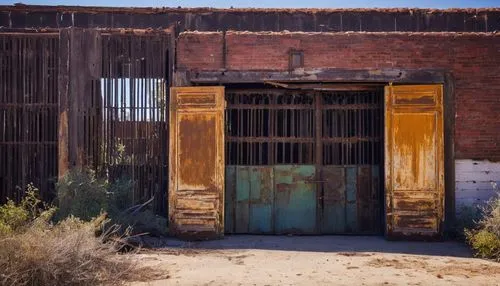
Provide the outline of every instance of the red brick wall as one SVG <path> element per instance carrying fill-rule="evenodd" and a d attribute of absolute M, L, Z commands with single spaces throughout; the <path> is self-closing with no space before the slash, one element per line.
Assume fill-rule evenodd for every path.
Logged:
<path fill-rule="evenodd" d="M 204 33 L 192 32 L 190 33 L 185 33 L 181 34 L 176 43 L 176 49 L 177 59 L 179 59 L 177 66 L 180 67 L 184 67 L 190 69 L 198 69 L 215 70 L 223 68 L 223 33 Z"/>
<path fill-rule="evenodd" d="M 319 68 L 364 69 L 389 68 L 414 69 L 444 69 L 452 72 L 455 79 L 455 101 L 456 105 L 455 148 L 457 159 L 487 159 L 500 161 L 500 36 L 489 34 L 416 33 L 269 33 L 227 32 L 226 37 L 226 70 L 288 70 L 288 53 L 291 48 L 304 50 L 304 64 L 306 69 Z M 223 40 L 222 33 L 205 35 L 201 33 L 187 33 L 179 35 L 177 51 L 177 65 L 179 69 L 200 70 L 216 70 L 224 68 L 223 57 Z"/>

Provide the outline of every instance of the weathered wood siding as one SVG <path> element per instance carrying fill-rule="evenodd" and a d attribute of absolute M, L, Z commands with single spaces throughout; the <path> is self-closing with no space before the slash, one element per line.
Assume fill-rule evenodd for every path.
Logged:
<path fill-rule="evenodd" d="M 57 146 L 58 136 L 57 132 L 58 112 L 58 56 L 59 40 L 57 34 L 40 34 L 26 35 L 0 34 L 0 203 L 4 203 L 7 198 L 18 201 L 22 198 L 26 184 L 33 183 L 39 190 L 43 199 L 50 200 L 54 197 L 54 189 L 57 173 Z"/>
<path fill-rule="evenodd" d="M 17 6 L 0 6 L 0 25 L 9 28 L 58 28 L 71 27 L 94 28 L 165 28 L 176 24 L 180 31 L 190 30 L 207 31 L 235 30 L 244 31 L 296 31 L 319 32 L 361 31 L 378 32 L 384 31 L 425 32 L 450 31 L 461 32 L 488 32 L 500 30 L 500 10 L 495 8 L 477 9 L 449 9 L 445 10 L 404 8 L 400 9 L 227 9 L 205 8 L 126 8 L 104 7 L 38 6 L 21 5 Z"/>

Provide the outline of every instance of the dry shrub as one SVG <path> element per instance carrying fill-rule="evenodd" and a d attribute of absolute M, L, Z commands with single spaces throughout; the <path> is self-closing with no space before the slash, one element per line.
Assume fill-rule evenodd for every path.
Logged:
<path fill-rule="evenodd" d="M 483 209 L 482 213 L 482 217 L 477 224 L 475 228 L 466 230 L 466 237 L 468 242 L 474 251 L 476 256 L 483 258 L 487 258 L 500 261 L 500 192 L 497 192 L 496 196 L 489 200 Z M 494 187 L 498 190 L 497 185 L 494 183 Z"/>
<path fill-rule="evenodd" d="M 165 273 L 146 268 L 137 267 L 137 263 L 127 255 L 118 254 L 118 250 L 122 249 L 128 237 L 121 237 L 116 230 L 121 228 L 115 225 L 110 227 L 100 235 L 96 235 L 96 227 L 104 226 L 102 215 L 89 222 L 70 216 L 53 225 L 51 220 L 57 209 L 53 207 L 42 203 L 36 196 L 36 188 L 32 188 L 19 205 L 12 202 L 0 207 L 0 225 L 4 225 L 4 231 L 0 232 L 0 285 L 73 285 L 122 284 L 126 281 L 145 280 L 165 278 Z"/>
<path fill-rule="evenodd" d="M 94 237 L 94 222 L 83 222 L 73 217 L 69 217 L 55 225 L 39 221 L 33 224 L 24 232 L 6 236 L 0 239 L 0 285 L 73 285 L 122 284 L 126 281 L 146 280 L 162 278 L 165 274 L 156 272 L 149 269 L 136 267 L 137 262 L 124 255 L 117 253 L 117 242 L 109 243 L 102 243 L 102 237 Z"/>
<path fill-rule="evenodd" d="M 76 168 L 69 171 L 57 184 L 57 200 L 59 208 L 57 215 L 57 219 L 63 219 L 70 215 L 77 217 L 83 220 L 88 221 L 98 216 L 103 212 L 107 213 L 113 224 L 133 227 L 132 232 L 135 234 L 142 234 L 147 233 L 154 236 L 164 236 L 167 232 L 167 222 L 166 218 L 156 215 L 153 211 L 149 209 L 149 205 L 153 200 L 153 198 L 145 202 L 139 201 L 134 201 L 133 196 L 134 188 L 133 181 L 126 177 L 121 177 L 111 182 L 105 178 L 98 177 L 95 172 L 87 168 L 80 169 Z"/>

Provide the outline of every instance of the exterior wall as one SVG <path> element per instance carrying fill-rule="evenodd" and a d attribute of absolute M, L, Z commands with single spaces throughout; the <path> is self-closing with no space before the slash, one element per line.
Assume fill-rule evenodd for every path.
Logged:
<path fill-rule="evenodd" d="M 179 36 L 177 50 L 177 66 L 178 70 L 203 71 L 288 71 L 289 50 L 294 49 L 302 50 L 304 54 L 304 70 L 318 70 L 322 68 L 355 69 L 425 69 L 451 72 L 454 80 L 455 127 L 456 190 L 455 194 L 456 210 L 460 211 L 460 206 L 483 202 L 494 194 L 490 181 L 500 181 L 499 163 L 492 163 L 500 161 L 500 117 L 497 112 L 500 108 L 500 37 L 493 34 L 417 33 L 266 33 L 229 32 L 225 33 L 212 34 L 208 37 L 193 33 L 184 33 Z"/>
<path fill-rule="evenodd" d="M 293 49 L 304 50 L 304 69 L 308 70 L 324 68 L 355 69 L 382 69 L 387 68 L 424 69 L 450 71 L 454 77 L 456 118 L 455 131 L 455 159 L 486 159 L 500 162 L 500 117 L 497 112 L 500 108 L 500 37 L 493 34 L 471 34 L 437 33 L 418 34 L 414 33 L 263 33 L 227 32 L 225 36 L 221 33 L 208 36 L 197 33 L 184 33 L 179 36 L 177 48 L 177 69 L 182 70 L 199 71 L 206 70 L 271 71 L 288 71 L 289 50 Z"/>

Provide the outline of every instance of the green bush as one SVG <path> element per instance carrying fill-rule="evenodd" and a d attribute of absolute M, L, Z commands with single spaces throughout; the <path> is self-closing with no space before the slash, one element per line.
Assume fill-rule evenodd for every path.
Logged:
<path fill-rule="evenodd" d="M 126 177 L 119 178 L 110 183 L 106 179 L 98 178 L 94 172 L 86 169 L 75 169 L 68 172 L 58 184 L 57 187 L 59 210 L 56 219 L 61 220 L 71 215 L 87 221 L 99 216 L 101 213 L 105 212 L 111 223 L 119 225 L 132 227 L 134 234 L 143 233 L 147 233 L 159 236 L 165 234 L 167 229 L 167 222 L 166 218 L 156 215 L 150 210 L 148 202 L 135 202 L 133 196 L 134 188 L 133 181 Z M 128 229 L 123 226 L 123 230 Z"/>
<path fill-rule="evenodd" d="M 132 180 L 125 177 L 121 177 L 108 185 L 109 202 L 109 206 L 108 211 L 111 217 L 115 216 L 127 209 L 133 206 L 134 202 L 133 192 L 134 192 L 133 184 Z"/>
<path fill-rule="evenodd" d="M 474 228 L 466 229 L 466 239 L 474 251 L 476 256 L 500 261 L 500 193 L 497 193 L 497 195 L 488 201 L 488 203 L 482 208 L 482 218 L 479 220 Z"/>
<path fill-rule="evenodd" d="M 19 204 L 14 203 L 12 200 L 8 200 L 6 204 L 0 206 L 0 235 L 7 235 L 12 233 L 18 231 L 29 224 L 42 219 L 47 221 L 51 219 L 56 209 L 53 207 L 42 202 L 38 197 L 38 189 L 31 184 L 29 184 L 24 196 Z"/>
<path fill-rule="evenodd" d="M 72 215 L 86 221 L 88 221 L 96 217 L 104 210 L 108 209 L 108 185 L 105 180 L 97 178 L 94 172 L 88 169 L 73 169 L 66 174 L 57 184 L 57 199 L 59 210 L 57 214 L 58 221 Z"/>
<path fill-rule="evenodd" d="M 0 206 L 0 235 L 4 235 L 9 234 L 25 224 L 28 219 L 28 213 L 23 207 L 16 205 L 13 201 L 9 200 L 5 205 Z"/>
<path fill-rule="evenodd" d="M 495 260 L 500 261 L 500 239 L 497 235 L 487 230 L 483 229 L 478 231 L 472 232 L 467 231 L 466 235 L 469 242 L 476 255 L 477 256 L 483 258 L 490 258 Z"/>

